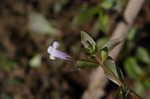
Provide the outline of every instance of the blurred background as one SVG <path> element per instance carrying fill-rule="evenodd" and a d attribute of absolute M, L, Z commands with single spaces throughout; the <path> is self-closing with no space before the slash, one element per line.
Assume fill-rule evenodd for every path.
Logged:
<path fill-rule="evenodd" d="M 100 47 L 105 44 L 111 36 L 114 29 L 119 21 L 122 20 L 122 15 L 129 0 L 1 0 L 0 3 L 0 99 L 80 99 L 87 88 L 89 80 L 88 80 L 90 73 L 93 69 L 80 69 L 79 71 L 73 63 L 62 60 L 50 60 L 47 51 L 48 46 L 54 41 L 58 41 L 61 45 L 60 49 L 64 51 L 70 55 L 76 60 L 86 57 L 86 53 L 85 53 L 81 44 L 80 33 L 83 30 L 89 32 Z M 150 99 L 150 28 L 150 0 L 145 0 L 144 6 L 143 6 L 138 15 L 134 24 L 128 33 L 128 37 L 126 41 L 122 51 L 117 60 L 117 64 L 122 68 L 126 78 L 127 85 L 137 93 L 145 99 Z M 116 93 L 118 87 L 113 82 L 109 81 L 103 89 L 105 93 L 102 99 L 116 99 L 114 94 Z"/>

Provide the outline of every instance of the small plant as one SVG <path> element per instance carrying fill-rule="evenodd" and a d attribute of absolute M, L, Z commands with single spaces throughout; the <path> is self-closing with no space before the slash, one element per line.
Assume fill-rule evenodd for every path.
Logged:
<path fill-rule="evenodd" d="M 97 45 L 96 43 L 91 36 L 89 36 L 87 32 L 82 31 L 81 34 L 81 42 L 83 45 L 86 51 L 89 55 L 91 57 L 90 61 L 88 58 L 83 60 L 77 60 L 76 62 L 76 66 L 79 68 L 96 68 L 100 66 L 101 66 L 104 71 L 105 74 L 107 78 L 119 86 L 119 96 L 123 98 L 121 99 L 141 99 L 141 97 L 137 95 L 134 91 L 130 90 L 125 83 L 124 79 L 125 80 L 122 70 L 118 67 L 113 59 L 108 53 L 122 41 L 120 39 L 116 39 L 110 40 L 103 46 L 101 48 L 97 47 Z M 63 52 L 56 49 L 59 47 L 59 43 L 58 42 L 54 42 L 48 49 L 48 53 L 50 54 L 50 59 L 54 60 L 55 59 L 57 58 L 65 60 L 70 60 L 71 58 L 72 57 Z"/>

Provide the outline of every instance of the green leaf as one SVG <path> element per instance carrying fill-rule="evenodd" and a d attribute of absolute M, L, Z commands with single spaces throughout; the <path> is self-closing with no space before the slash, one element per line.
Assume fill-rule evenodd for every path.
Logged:
<path fill-rule="evenodd" d="M 145 64 L 150 64 L 150 57 L 148 52 L 147 49 L 143 48 L 144 47 L 139 47 L 136 52 L 136 55 L 137 59 L 138 59 L 142 62 L 147 63 Z"/>
<path fill-rule="evenodd" d="M 135 36 L 137 32 L 137 29 L 135 28 L 133 28 L 129 30 L 128 36 L 128 40 L 131 40 L 129 41 L 134 40 Z"/>
<path fill-rule="evenodd" d="M 148 79 L 146 79 L 142 81 L 145 88 L 146 89 L 150 89 L 150 80 Z"/>
<path fill-rule="evenodd" d="M 136 59 L 133 57 L 129 57 L 129 58 L 125 60 L 124 65 L 126 71 L 129 76 L 134 79 L 139 79 L 144 73 L 138 64 Z"/>
<path fill-rule="evenodd" d="M 42 58 L 41 55 L 38 54 L 36 55 L 31 59 L 29 63 L 31 67 L 37 67 L 41 66 L 42 62 Z"/>
<path fill-rule="evenodd" d="M 73 26 L 76 26 L 83 25 L 89 22 L 90 20 L 91 22 L 91 20 L 94 16 L 95 15 L 98 13 L 99 13 L 99 12 L 98 8 L 91 8 L 84 6 L 80 9 L 80 11 L 79 15 L 75 16 L 73 20 Z"/>
<path fill-rule="evenodd" d="M 115 47 L 120 43 L 120 40 L 116 39 L 112 40 L 109 40 L 99 51 L 100 54 L 100 58 L 102 62 L 103 63 L 106 59 L 108 57 L 108 53 Z"/>
<path fill-rule="evenodd" d="M 104 63 L 105 70 L 104 70 L 107 77 L 115 83 L 119 85 L 121 85 L 121 83 L 120 79 L 118 75 L 117 68 L 114 60 L 109 56 L 108 56 Z"/>
<path fill-rule="evenodd" d="M 82 31 L 81 32 L 81 42 L 83 45 L 85 49 L 87 49 L 88 52 L 92 54 L 93 53 L 96 51 L 96 44 L 92 37 L 89 36 L 86 32 Z"/>
<path fill-rule="evenodd" d="M 137 92 L 135 93 L 142 94 L 143 94 L 145 89 L 144 86 L 140 81 L 136 81 L 135 85 L 134 86 L 134 90 Z"/>
<path fill-rule="evenodd" d="M 99 11 L 99 16 L 96 22 L 93 27 L 92 31 L 94 31 L 95 32 L 100 30 L 106 33 L 108 32 L 110 26 L 109 21 L 110 23 L 108 15 L 102 10 Z"/>
<path fill-rule="evenodd" d="M 102 7 L 106 9 L 111 9 L 113 6 L 115 2 L 115 0 L 104 0 L 101 5 L 101 7 Z"/>
<path fill-rule="evenodd" d="M 95 68 L 99 66 L 100 65 L 89 61 L 81 60 L 79 61 L 77 61 L 76 66 L 79 68 Z"/>
<path fill-rule="evenodd" d="M 102 4 L 101 2 L 101 7 L 103 7 L 105 9 L 112 9 L 121 10 L 125 5 L 127 1 L 128 0 L 103 0 Z"/>
<path fill-rule="evenodd" d="M 114 39 L 110 40 L 105 44 L 103 48 L 105 48 L 105 46 L 108 50 L 109 51 L 110 51 L 114 48 L 119 44 L 121 43 L 121 40 L 119 39 Z"/>
<path fill-rule="evenodd" d="M 103 37 L 103 38 L 98 39 L 97 44 L 97 48 L 100 49 L 107 43 L 109 39 L 107 37 Z"/>
<path fill-rule="evenodd" d="M 104 47 L 104 48 L 100 50 L 100 58 L 103 64 L 104 60 L 105 61 L 108 56 L 108 51 L 107 47 Z"/>

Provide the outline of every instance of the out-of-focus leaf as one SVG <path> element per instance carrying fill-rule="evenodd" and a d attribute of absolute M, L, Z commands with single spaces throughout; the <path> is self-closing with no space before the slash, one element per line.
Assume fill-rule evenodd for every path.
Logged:
<path fill-rule="evenodd" d="M 0 63 L 0 68 L 7 69 L 11 69 L 16 67 L 16 62 L 10 60 L 6 60 Z"/>
<path fill-rule="evenodd" d="M 54 6 L 54 11 L 55 13 L 59 13 L 62 9 L 64 6 L 65 5 L 70 1 L 68 0 L 60 0 L 57 2 L 56 3 Z"/>
<path fill-rule="evenodd" d="M 99 66 L 100 65 L 89 61 L 81 60 L 79 61 L 77 61 L 76 66 L 79 68 L 95 68 Z"/>
<path fill-rule="evenodd" d="M 125 6 L 126 2 L 126 0 L 103 0 L 102 4 L 101 2 L 101 7 L 105 9 L 113 9 L 120 10 Z"/>
<path fill-rule="evenodd" d="M 102 10 L 100 10 L 99 17 L 97 21 L 98 22 L 100 22 L 95 24 L 99 24 L 100 30 L 101 30 L 106 33 L 108 32 L 110 24 L 109 23 L 109 18 L 107 14 Z"/>
<path fill-rule="evenodd" d="M 137 81 L 134 86 L 134 91 L 135 89 L 136 93 L 141 94 L 143 94 L 145 89 L 144 88 L 143 84 L 141 82 Z"/>
<path fill-rule="evenodd" d="M 97 8 L 90 8 L 85 6 L 81 8 L 80 11 L 79 15 L 75 16 L 73 20 L 73 26 L 76 26 L 85 24 L 89 22 L 89 20 L 90 22 L 92 18 L 98 13 L 99 13 L 99 9 Z"/>
<path fill-rule="evenodd" d="M 131 78 L 135 79 L 139 79 L 140 76 L 144 74 L 144 73 L 138 64 L 136 59 L 133 57 L 129 57 L 129 58 L 125 60 L 124 67 L 127 73 Z"/>
<path fill-rule="evenodd" d="M 150 57 L 148 52 L 145 48 L 141 47 L 139 47 L 136 52 L 136 55 L 139 60 L 147 64 L 150 64 Z"/>
<path fill-rule="evenodd" d="M 42 62 L 42 58 L 41 55 L 38 54 L 36 55 L 31 59 L 29 63 L 31 67 L 37 67 L 41 66 Z"/>
<path fill-rule="evenodd" d="M 29 22 L 28 27 L 31 32 L 33 32 L 43 34 L 59 34 L 60 32 L 60 30 L 55 27 L 50 23 L 49 22 L 42 14 L 34 12 L 31 12 L 29 16 Z"/>
<path fill-rule="evenodd" d="M 115 2 L 115 0 L 105 0 L 101 3 L 101 7 L 105 8 L 106 9 L 111 9 L 113 6 Z"/>
<path fill-rule="evenodd" d="M 131 28 L 128 34 L 128 40 L 133 40 L 134 39 L 137 32 L 137 29 L 136 28 L 132 28 L 132 30 Z"/>
<path fill-rule="evenodd" d="M 102 37 L 104 38 L 100 38 L 97 42 L 97 48 L 100 49 L 107 43 L 108 39 L 107 37 Z"/>
<path fill-rule="evenodd" d="M 117 68 L 115 63 L 113 59 L 109 56 L 108 56 L 104 63 L 105 70 L 104 68 L 104 70 L 107 77 L 111 80 L 118 85 L 121 85 L 122 84 L 120 80 L 117 72 Z"/>
<path fill-rule="evenodd" d="M 9 59 L 4 55 L 1 53 L 0 54 L 0 68 L 4 69 L 8 69 L 8 70 L 16 67 L 17 63 L 14 61 Z"/>
<path fill-rule="evenodd" d="M 86 50 L 90 53 L 91 53 L 91 54 L 95 52 L 96 48 L 96 44 L 92 37 L 89 36 L 86 32 L 82 31 L 81 32 L 81 42 Z"/>
<path fill-rule="evenodd" d="M 146 89 L 150 89 L 150 82 L 149 77 L 148 79 L 144 79 L 142 82 L 142 83 L 145 88 Z"/>

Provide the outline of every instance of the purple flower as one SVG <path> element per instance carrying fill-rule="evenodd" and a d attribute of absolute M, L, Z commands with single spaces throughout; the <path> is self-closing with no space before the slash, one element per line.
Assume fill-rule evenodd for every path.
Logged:
<path fill-rule="evenodd" d="M 51 60 L 55 60 L 57 58 L 61 59 L 68 60 L 72 57 L 63 52 L 56 49 L 59 47 L 59 43 L 55 41 L 55 43 L 54 41 L 52 45 L 48 47 L 48 50 L 47 50 L 50 55 L 49 57 Z"/>

